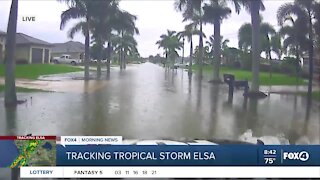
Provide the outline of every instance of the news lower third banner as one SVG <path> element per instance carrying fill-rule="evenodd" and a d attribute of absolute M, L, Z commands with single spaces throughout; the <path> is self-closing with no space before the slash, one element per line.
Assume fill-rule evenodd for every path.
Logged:
<path fill-rule="evenodd" d="M 243 145 L 189 145 L 185 146 L 181 145 L 109 145 L 97 145 L 63 146 L 57 145 L 57 156 L 56 160 L 57 166 L 271 166 L 320 166 L 320 146 L 277 146 Z"/>
<path fill-rule="evenodd" d="M 13 168 L 27 166 L 320 166 L 320 145 L 218 145 L 213 142 L 205 140 L 196 140 L 188 142 L 182 142 L 166 140 L 124 140 L 119 136 L 70 136 L 66 137 L 44 136 L 0 136 L 0 167 L 8 167 Z"/>

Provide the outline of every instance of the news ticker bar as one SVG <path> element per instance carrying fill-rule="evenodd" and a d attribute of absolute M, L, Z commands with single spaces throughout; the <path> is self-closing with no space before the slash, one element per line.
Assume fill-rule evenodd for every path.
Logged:
<path fill-rule="evenodd" d="M 57 145 L 57 158 L 56 160 L 57 166 L 320 166 L 320 145 L 305 146 L 287 145 L 289 146 L 269 145 L 191 145 L 186 146 L 182 145 L 113 145 L 91 145 L 67 146 Z"/>
<path fill-rule="evenodd" d="M 148 167 L 143 167 L 138 167 L 22 167 L 20 170 L 20 177 L 23 178 L 320 178 L 320 167 Z"/>

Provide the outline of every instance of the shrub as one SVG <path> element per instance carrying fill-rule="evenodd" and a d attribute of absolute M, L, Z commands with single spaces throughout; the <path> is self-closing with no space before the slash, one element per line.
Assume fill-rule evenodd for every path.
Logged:
<path fill-rule="evenodd" d="M 28 61 L 25 59 L 16 59 L 16 64 L 28 64 Z"/>
<path fill-rule="evenodd" d="M 289 57 L 285 57 L 282 63 L 281 64 L 281 70 L 282 72 L 295 75 L 297 72 L 298 70 L 298 73 L 302 71 L 301 70 L 300 62 L 295 59 L 297 58 Z"/>
<path fill-rule="evenodd" d="M 245 52 L 241 54 L 241 68 L 246 70 L 250 70 L 252 66 L 252 57 L 251 53 L 247 53 Z"/>

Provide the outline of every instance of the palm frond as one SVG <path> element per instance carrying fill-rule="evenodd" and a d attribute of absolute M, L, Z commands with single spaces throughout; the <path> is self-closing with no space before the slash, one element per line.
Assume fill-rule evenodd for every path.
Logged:
<path fill-rule="evenodd" d="M 73 39 L 74 35 L 78 32 L 82 31 L 84 35 L 87 30 L 86 27 L 87 27 L 87 23 L 83 21 L 81 21 L 79 22 L 72 27 L 68 32 L 68 34 L 67 32 L 69 38 Z"/>
<path fill-rule="evenodd" d="M 84 11 L 75 7 L 72 7 L 68 9 L 61 14 L 61 20 L 60 27 L 61 31 L 65 27 L 66 23 L 72 19 L 85 18 L 86 15 Z"/>

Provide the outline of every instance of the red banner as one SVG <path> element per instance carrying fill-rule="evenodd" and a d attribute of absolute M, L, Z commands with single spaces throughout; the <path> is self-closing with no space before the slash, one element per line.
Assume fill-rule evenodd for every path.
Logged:
<path fill-rule="evenodd" d="M 56 140 L 56 136 L 0 136 L 0 140 Z"/>

